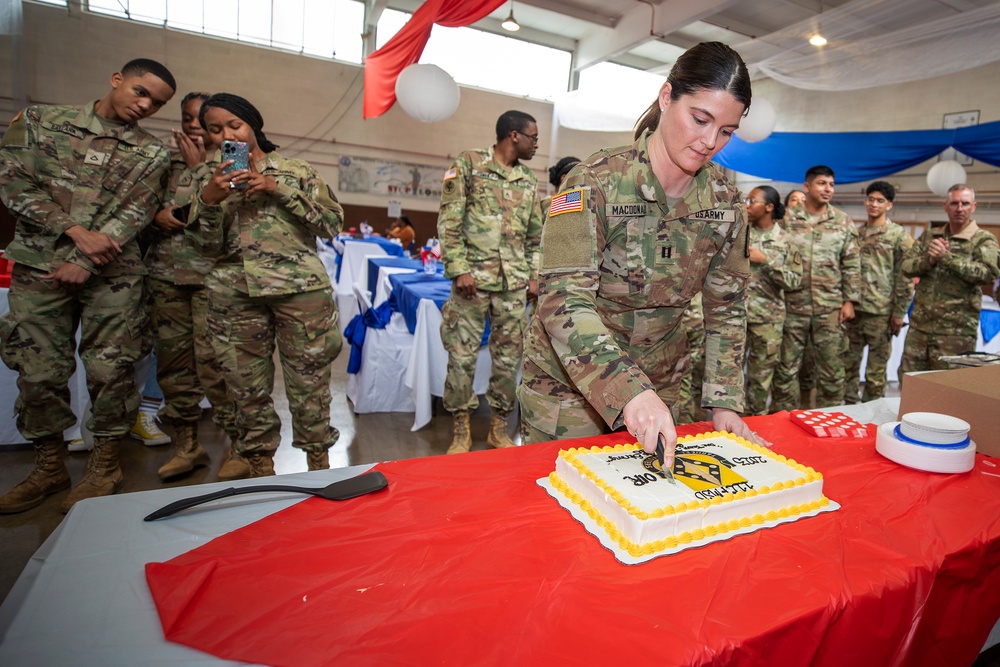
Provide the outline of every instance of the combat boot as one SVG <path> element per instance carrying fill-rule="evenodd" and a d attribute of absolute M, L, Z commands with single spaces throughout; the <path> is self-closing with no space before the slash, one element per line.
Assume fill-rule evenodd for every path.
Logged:
<path fill-rule="evenodd" d="M 63 439 L 59 436 L 52 436 L 34 441 L 35 457 L 35 467 L 29 473 L 26 479 L 15 486 L 0 498 L 0 514 L 12 514 L 22 512 L 41 504 L 47 496 L 70 487 L 70 476 L 62 459 L 63 451 Z"/>
<path fill-rule="evenodd" d="M 218 477 L 218 481 L 231 481 L 249 478 L 251 473 L 248 461 L 236 451 L 236 445 L 237 441 L 233 440 L 231 445 L 229 458 L 223 464 L 219 472 Z"/>
<path fill-rule="evenodd" d="M 275 475 L 273 460 L 273 452 L 254 452 L 247 455 L 246 458 L 250 471 L 250 478 L 256 478 Z"/>
<path fill-rule="evenodd" d="M 196 466 L 207 466 L 210 462 L 210 457 L 197 440 L 197 424 L 192 422 L 178 424 L 175 428 L 174 448 L 168 461 L 158 469 L 157 473 L 161 480 L 165 480 L 191 472 Z"/>
<path fill-rule="evenodd" d="M 325 450 L 320 452 L 312 451 L 307 451 L 308 471 L 320 470 L 325 470 L 330 468 L 328 451 Z"/>
<path fill-rule="evenodd" d="M 67 513 L 77 501 L 90 498 L 111 495 L 120 491 L 123 485 L 123 474 L 119 465 L 119 450 L 121 442 L 121 438 L 103 437 L 94 437 L 94 448 L 89 457 L 86 471 L 82 480 L 68 495 L 63 501 L 60 508 L 63 513 Z"/>
<path fill-rule="evenodd" d="M 470 413 L 466 411 L 453 412 L 453 439 L 449 448 L 446 453 L 451 454 L 465 453 L 470 451 L 472 444 L 470 426 Z"/>
<path fill-rule="evenodd" d="M 508 425 L 508 419 L 506 414 L 494 414 L 491 418 L 491 426 L 487 440 L 487 444 L 495 448 L 508 448 L 516 446 L 509 436 L 507 431 Z"/>

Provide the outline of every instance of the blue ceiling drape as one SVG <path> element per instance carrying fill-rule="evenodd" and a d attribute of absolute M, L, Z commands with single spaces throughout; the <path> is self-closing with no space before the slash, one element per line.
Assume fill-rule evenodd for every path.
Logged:
<path fill-rule="evenodd" d="M 749 143 L 735 136 L 715 158 L 715 162 L 727 168 L 753 176 L 788 182 L 801 182 L 808 167 L 820 164 L 833 168 L 838 183 L 850 183 L 886 177 L 929 159 L 951 146 L 976 160 L 1000 167 L 1000 121 L 957 129 L 880 132 L 811 133 L 774 133 L 761 142 Z"/>

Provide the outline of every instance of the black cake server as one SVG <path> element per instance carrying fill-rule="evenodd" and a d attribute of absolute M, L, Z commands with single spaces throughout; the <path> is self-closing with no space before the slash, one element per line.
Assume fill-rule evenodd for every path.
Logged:
<path fill-rule="evenodd" d="M 186 509 L 208 502 L 236 495 L 263 492 L 286 492 L 305 493 L 331 500 L 345 500 L 382 489 L 387 486 L 387 480 L 380 471 L 372 471 L 355 477 L 337 481 L 321 488 L 286 485 L 264 485 L 226 488 L 216 492 L 175 501 L 144 517 L 144 521 L 151 521 L 167 517 Z"/>

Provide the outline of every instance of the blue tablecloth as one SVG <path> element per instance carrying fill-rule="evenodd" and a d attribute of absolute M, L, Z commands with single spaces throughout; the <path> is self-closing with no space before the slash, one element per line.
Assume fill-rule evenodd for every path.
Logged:
<path fill-rule="evenodd" d="M 394 274 L 389 277 L 392 288 L 392 294 L 387 302 L 390 308 L 403 314 L 409 333 L 415 333 L 418 306 L 421 299 L 432 299 L 440 310 L 451 295 L 451 281 L 440 274 L 431 275 L 419 272 L 412 274 Z M 489 319 L 487 317 L 481 345 L 485 345 L 488 341 L 490 329 Z"/>
<path fill-rule="evenodd" d="M 990 342 L 1000 331 L 1000 311 L 990 310 L 985 309 L 981 311 L 981 320 L 980 322 L 984 343 Z"/>
<path fill-rule="evenodd" d="M 374 237 L 358 239 L 351 236 L 337 237 L 346 243 L 356 242 L 367 243 L 373 243 L 379 245 L 389 256 L 402 257 L 404 253 L 402 246 L 387 239 L 379 237 Z M 338 253 L 335 259 L 336 267 L 336 279 L 339 281 L 342 255 Z M 331 242 L 327 241 L 328 245 Z"/>
<path fill-rule="evenodd" d="M 402 313 L 410 333 L 415 333 L 417 312 L 420 300 L 425 298 L 433 300 L 440 310 L 450 296 L 451 286 L 451 281 L 438 274 L 426 274 L 422 272 L 411 274 L 394 274 L 388 277 L 393 288 L 389 300 L 392 309 Z"/>
<path fill-rule="evenodd" d="M 374 295 L 377 289 L 378 274 L 381 267 L 392 267 L 411 268 L 417 271 L 422 271 L 422 264 L 420 260 L 393 256 L 389 257 L 369 257 L 368 264 L 367 289 Z"/>

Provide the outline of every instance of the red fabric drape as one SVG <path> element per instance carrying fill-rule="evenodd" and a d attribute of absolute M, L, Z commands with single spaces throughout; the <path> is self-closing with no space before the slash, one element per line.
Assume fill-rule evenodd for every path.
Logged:
<path fill-rule="evenodd" d="M 364 103 L 363 114 L 365 119 L 378 117 L 390 109 L 396 101 L 395 83 L 402 70 L 418 61 L 435 23 L 447 27 L 461 27 L 469 25 L 481 19 L 503 4 L 506 0 L 427 0 L 396 35 L 381 48 L 370 54 L 365 63 Z"/>
<path fill-rule="evenodd" d="M 747 420 L 779 452 L 825 474 L 824 493 L 842 509 L 632 566 L 624 566 L 535 482 L 552 470 L 560 447 L 631 442 L 626 434 L 378 464 L 390 482 L 384 491 L 341 502 L 310 498 L 166 562 L 146 564 L 146 577 L 167 639 L 225 658 L 278 666 L 343 665 L 674 665 L 692 667 L 743 665 L 932 667 L 971 664 L 1000 613 L 1000 481 L 980 454 L 974 472 L 941 476 L 900 467 L 875 452 L 874 438 L 817 438 L 806 435 L 783 413 Z M 677 428 L 682 435 L 711 429 L 705 422 Z"/>

